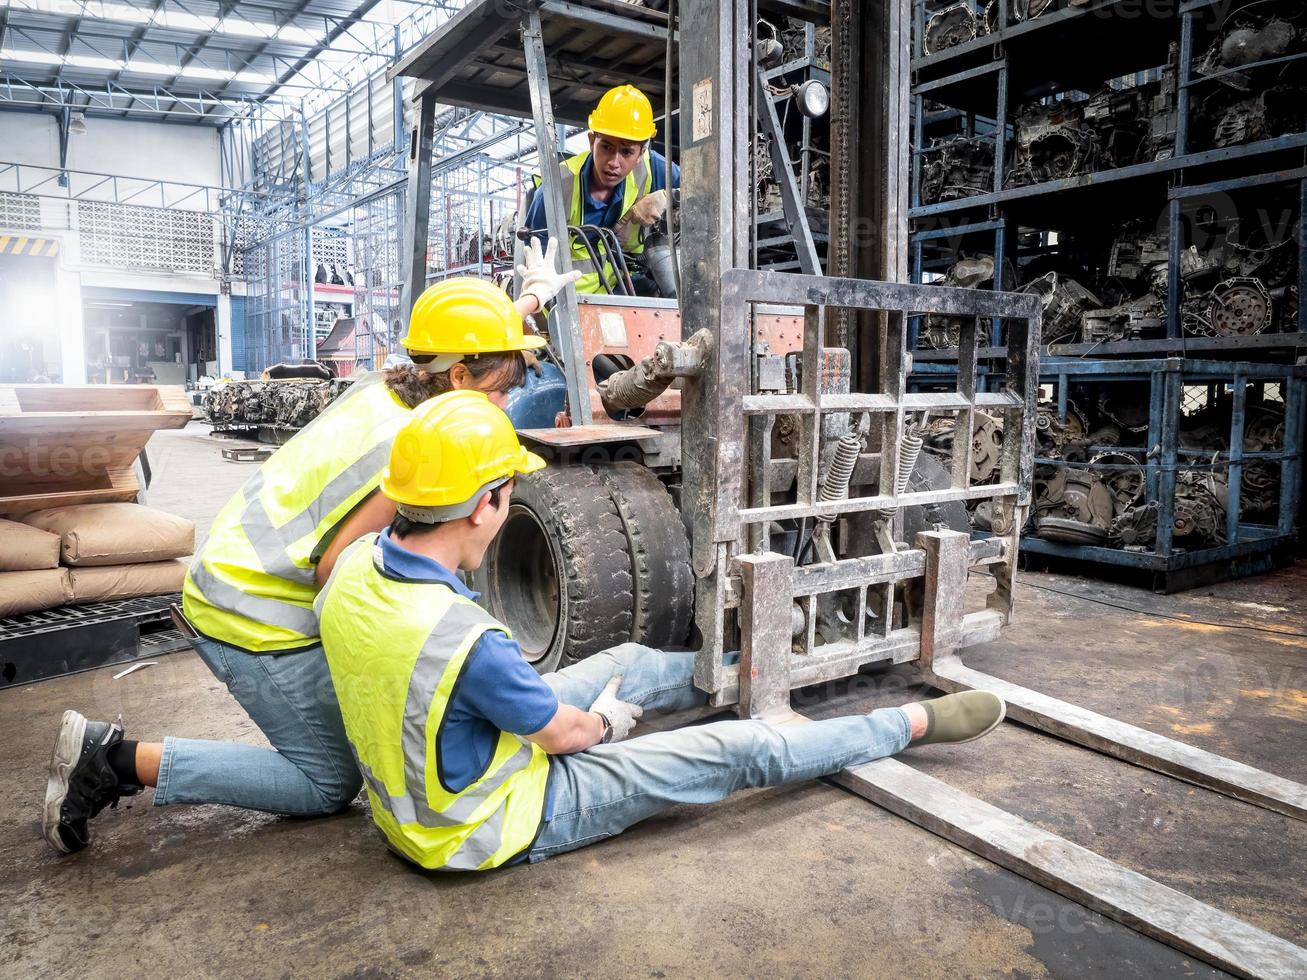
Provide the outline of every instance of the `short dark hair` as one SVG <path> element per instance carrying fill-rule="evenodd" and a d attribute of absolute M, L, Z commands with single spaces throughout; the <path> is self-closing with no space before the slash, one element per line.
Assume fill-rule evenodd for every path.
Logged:
<path fill-rule="evenodd" d="M 427 523 L 413 521 L 397 513 L 390 527 L 392 536 L 403 539 L 412 536 L 420 536 L 431 532 L 440 527 L 444 526 L 443 523 Z M 501 486 L 494 487 L 490 492 L 490 503 L 493 508 L 498 509 L 501 501 Z"/>

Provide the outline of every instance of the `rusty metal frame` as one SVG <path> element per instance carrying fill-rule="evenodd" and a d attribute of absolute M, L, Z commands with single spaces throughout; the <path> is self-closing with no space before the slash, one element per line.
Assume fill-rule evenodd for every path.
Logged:
<path fill-rule="evenodd" d="M 709 494 L 687 481 L 687 497 L 711 503 L 686 514 L 696 569 L 723 562 L 727 580 L 719 600 L 706 588 L 698 601 L 699 626 L 706 639 L 696 661 L 696 681 L 719 705 L 740 701 L 742 713 L 765 712 L 795 687 L 849 676 L 868 663 L 914 661 L 929 641 L 920 625 L 893 626 L 894 588 L 926 574 L 926 554 L 918 548 L 874 554 L 838 554 L 835 561 L 790 568 L 781 589 L 774 557 L 747 553 L 768 538 L 763 531 L 777 521 L 870 514 L 955 501 L 991 500 L 1002 535 L 969 545 L 969 563 L 990 565 L 999 584 L 986 610 L 962 618 L 959 589 L 956 632 L 961 645 L 993 639 L 1011 612 L 1011 592 L 1020 528 L 1029 505 L 1038 383 L 1039 302 L 1028 296 L 733 269 L 720 276 L 720 315 L 714 370 L 686 389 L 711 383 L 715 393 L 715 442 Z M 894 480 L 907 420 L 915 413 L 956 412 L 960 431 L 968 431 L 977 409 L 1004 416 L 1006 438 L 998 484 L 970 486 L 972 440 L 956 438 L 948 488 L 897 495 Z M 907 321 L 913 315 L 941 313 L 966 317 L 962 350 L 974 350 L 979 331 L 993 318 L 1003 319 L 1009 332 L 1007 372 L 1002 392 L 978 392 L 974 357 L 960 365 L 956 392 L 917 394 L 907 392 Z M 831 394 L 821 391 L 819 362 L 825 350 L 828 310 L 876 314 L 882 324 L 880 374 L 874 391 Z M 879 437 L 879 453 L 866 454 L 880 469 L 875 484 L 854 485 L 863 495 L 825 504 L 818 499 L 823 418 L 868 412 Z M 784 395 L 759 393 L 750 365 L 758 353 L 755 310 L 760 303 L 804 310 L 801 391 Z M 807 623 L 796 652 L 778 662 L 752 663 L 753 630 L 775 631 L 771 619 L 752 619 L 755 612 L 782 610 L 787 630 L 796 601 Z M 817 645 L 814 634 L 815 610 L 821 595 L 856 594 L 855 627 L 844 641 Z M 801 436 L 796 460 L 772 460 L 767 439 L 756 437 L 782 415 L 797 420 Z M 683 455 L 708 455 L 696 441 L 708 438 L 704 426 L 682 428 Z M 743 655 L 739 667 L 724 663 L 729 641 L 738 634 Z M 764 566 L 767 596 L 756 599 L 748 590 Z M 867 631 L 864 612 L 875 603 L 879 630 Z"/>

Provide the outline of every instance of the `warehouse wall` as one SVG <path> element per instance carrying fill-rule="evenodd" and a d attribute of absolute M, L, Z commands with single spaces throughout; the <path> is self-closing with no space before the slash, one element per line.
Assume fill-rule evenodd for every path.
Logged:
<path fill-rule="evenodd" d="M 62 380 L 75 383 L 85 379 L 81 288 L 104 286 L 127 289 L 217 295 L 222 291 L 218 276 L 220 227 L 205 214 L 157 209 L 158 195 L 144 194 L 126 206 L 110 203 L 112 192 L 107 186 L 91 195 L 99 200 L 72 202 L 58 198 L 59 189 L 51 182 L 40 189 L 41 197 L 0 193 L 0 234 L 35 234 L 59 239 L 57 319 Z M 69 136 L 67 170 L 211 186 L 221 185 L 219 140 L 214 127 L 96 118 L 85 119 L 87 133 Z M 58 120 L 50 114 L 0 110 L 0 162 L 59 168 Z M 230 303 L 218 305 L 219 372 L 231 370 Z M 23 182 L 27 186 L 47 175 L 34 170 Z M 126 185 L 124 193 L 138 190 L 141 185 Z"/>
<path fill-rule="evenodd" d="M 86 121 L 87 133 L 70 136 L 67 167 L 75 170 L 203 184 L 219 185 L 219 149 L 216 127 L 167 124 L 88 117 Z M 53 115 L 27 112 L 0 111 L 0 161 L 52 167 L 59 167 L 59 141 L 57 120 Z"/>

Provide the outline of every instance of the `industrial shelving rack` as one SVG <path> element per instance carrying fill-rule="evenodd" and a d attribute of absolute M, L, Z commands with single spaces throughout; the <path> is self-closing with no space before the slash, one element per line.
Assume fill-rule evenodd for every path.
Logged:
<path fill-rule="evenodd" d="M 814 119 L 798 111 L 786 93 L 772 96 L 781 130 L 784 134 L 797 198 L 808 229 L 796 232 L 782 207 L 763 208 L 759 203 L 754 232 L 755 267 L 779 271 L 820 273 L 825 267 L 829 241 L 829 184 L 830 130 L 829 115 Z M 795 31 L 801 22 L 801 44 L 787 51 L 782 63 L 763 72 L 768 84 L 778 90 L 812 81 L 820 83 L 829 91 L 831 87 L 829 37 L 823 41 L 815 22 L 792 20 L 786 30 Z M 804 269 L 795 234 L 810 237 L 818 269 Z M 782 196 L 786 188 L 777 180 Z M 823 179 L 826 193 L 820 194 Z"/>
<path fill-rule="evenodd" d="M 958 5 L 954 0 L 915 0 L 911 100 L 913 118 L 910 262 L 914 282 L 935 280 L 963 256 L 994 256 L 993 289 L 1017 289 L 1011 272 L 1080 238 L 1101 246 L 1128 221 L 1145 221 L 1165 238 L 1167 265 L 1163 328 L 1144 338 L 1057 343 L 1042 348 L 1042 380 L 1065 423 L 1067 385 L 1085 381 L 1144 380 L 1151 386 L 1148 445 L 1137 448 L 1149 474 L 1147 490 L 1164 525 L 1174 513 L 1175 474 L 1193 463 L 1178 445 L 1184 405 L 1167 394 L 1208 386 L 1230 398 L 1256 376 L 1254 361 L 1285 374 L 1280 389 L 1286 411 L 1285 441 L 1276 460 L 1283 470 L 1281 507 L 1273 528 L 1247 527 L 1234 518 L 1221 548 L 1173 549 L 1168 530 L 1160 529 L 1156 548 L 1124 550 L 1023 538 L 1023 554 L 1075 559 L 1088 571 L 1107 565 L 1150 571 L 1158 588 L 1172 590 L 1213 578 L 1258 572 L 1292 560 L 1301 508 L 1302 381 L 1291 366 L 1307 348 L 1307 304 L 1293 301 L 1307 295 L 1307 110 L 1291 132 L 1218 148 L 1204 133 L 1197 108 L 1217 76 L 1196 70 L 1196 60 L 1222 28 L 1231 8 L 1225 0 L 1187 0 L 1145 6 L 1131 0 L 965 1 L 980 26 L 974 39 L 929 53 L 925 30 L 932 17 Z M 1271 193 L 1279 196 L 1298 266 L 1280 319 L 1264 333 L 1227 336 L 1196 335 L 1185 330 L 1182 258 L 1201 233 L 1197 212 L 1215 199 L 1237 210 Z M 1060 95 L 1084 97 L 1109 85 L 1126 87 L 1146 81 L 1161 83 L 1149 125 L 1172 142 L 1171 151 L 1141 156 L 1142 162 L 1018 186 L 1012 178 L 1019 107 Z M 935 137 L 964 139 L 993 148 L 993 163 L 940 200 L 923 199 L 923 180 Z M 956 370 L 958 351 L 922 349 L 923 318 L 910 323 L 916 367 L 913 385 L 927 389 Z M 1307 69 L 1307 51 L 1298 48 L 1239 68 L 1251 74 Z M 1004 352 L 1004 325 L 995 319 L 976 355 L 981 363 Z M 1215 464 L 1230 467 L 1243 446 L 1231 442 L 1232 452 Z M 1237 486 L 1230 508 L 1238 514 Z"/>
<path fill-rule="evenodd" d="M 1034 18 L 1009 23 L 1010 7 L 996 0 L 993 32 L 930 55 L 923 48 L 928 16 L 951 4 L 916 0 L 915 15 L 912 105 L 914 120 L 911 208 L 913 273 L 915 280 L 949 265 L 949 255 L 978 250 L 995 256 L 997 289 L 1014 287 L 1004 280 L 1006 259 L 1019 258 L 1016 237 L 1021 228 L 1054 233 L 1136 216 L 1158 217 L 1167 229 L 1170 252 L 1166 336 L 1120 343 L 1059 345 L 1056 352 L 1070 356 L 1138 356 L 1142 354 L 1241 352 L 1243 357 L 1307 347 L 1307 307 L 1300 307 L 1295 330 L 1238 337 L 1185 337 L 1181 322 L 1181 254 L 1187 246 L 1186 203 L 1217 194 L 1236 194 L 1249 186 L 1278 183 L 1297 187 L 1298 292 L 1307 296 L 1307 234 L 1303 234 L 1307 195 L 1307 117 L 1301 131 L 1241 145 L 1205 149 L 1194 134 L 1194 93 L 1213 83 L 1213 76 L 1193 72 L 1195 54 L 1227 4 L 1219 0 L 1188 0 L 1150 6 L 1145 15 L 1133 0 L 1100 0 L 1052 9 Z M 1023 186 L 1008 186 L 1014 108 L 1056 93 L 1092 91 L 1110 81 L 1157 70 L 1172 60 L 1172 45 L 1177 47 L 1174 149 L 1168 158 Z M 994 145 L 992 179 L 980 193 L 933 203 L 922 202 L 922 174 L 931 134 L 944 128 Z M 1307 60 L 1307 51 L 1242 67 L 1248 72 Z M 948 357 L 922 351 L 923 360 Z M 1003 343 L 995 325 L 993 346 Z"/>
<path fill-rule="evenodd" d="M 1307 392 L 1307 369 L 1297 366 L 1223 360 L 1160 358 L 1092 360 L 1074 358 L 1049 358 L 1041 362 L 1041 383 L 1052 388 L 1060 416 L 1066 417 L 1070 393 L 1078 382 L 1093 382 L 1105 387 L 1116 383 L 1145 382 L 1149 393 L 1147 427 L 1123 443 L 1088 447 L 1089 454 L 1105 451 L 1136 456 L 1144 476 L 1143 499 L 1156 501 L 1156 538 L 1138 546 L 1125 549 L 1067 543 L 1023 534 L 1023 555 L 1123 567 L 1144 573 L 1155 590 L 1170 594 L 1221 578 L 1260 573 L 1293 563 L 1297 546 L 1296 527 L 1301 495 L 1304 396 Z M 1173 539 L 1177 521 L 1176 484 L 1183 474 L 1224 475 L 1223 541 L 1215 545 L 1182 547 Z M 1208 407 L 1224 397 L 1231 403 L 1228 451 L 1219 452 L 1185 447 L 1178 422 L 1188 393 L 1195 391 Z M 1244 452 L 1245 434 L 1254 400 L 1266 397 L 1268 389 L 1277 393 L 1286 417 L 1276 446 L 1262 452 Z M 1278 478 L 1278 504 L 1273 515 L 1253 518 L 1245 511 L 1244 472 L 1253 465 L 1272 468 Z M 1036 464 L 1076 468 L 1095 465 L 1040 458 Z"/>

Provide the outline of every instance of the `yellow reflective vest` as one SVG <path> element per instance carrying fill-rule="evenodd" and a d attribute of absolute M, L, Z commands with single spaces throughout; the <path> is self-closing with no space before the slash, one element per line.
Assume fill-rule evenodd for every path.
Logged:
<path fill-rule="evenodd" d="M 384 571 L 378 535 L 372 533 L 346 549 L 316 603 L 324 649 L 348 737 L 369 794 L 373 818 L 392 849 L 424 868 L 435 870 L 482 870 L 498 867 L 529 850 L 543 822 L 549 771 L 548 756 L 541 748 L 513 734 L 501 732 L 497 747 L 484 773 L 464 789 L 455 792 L 445 783 L 441 766 L 442 722 L 471 650 L 486 630 L 510 631 L 470 600 L 458 595 L 444 583 L 394 578 Z"/>
<path fill-rule="evenodd" d="M 559 164 L 567 222 L 571 226 L 580 226 L 584 220 L 584 204 L 587 192 L 581 185 L 581 172 L 591 153 L 587 151 L 574 155 Z M 619 224 L 626 218 L 636 202 L 652 191 L 652 170 L 648 164 L 648 157 L 645 153 L 625 179 Z M 576 284 L 577 293 L 602 293 L 600 275 L 594 270 L 587 247 L 574 236 L 571 242 L 572 267 L 585 273 Z M 631 220 L 621 243 L 625 252 L 638 255 L 644 252 L 643 227 Z M 605 260 L 603 267 L 604 280 L 611 284 L 617 283 L 616 270 Z M 536 187 L 540 187 L 541 179 L 537 174 L 535 178 Z M 601 257 L 603 252 L 596 247 L 596 251 Z"/>
<path fill-rule="evenodd" d="M 270 457 L 217 514 L 205 543 L 193 560 L 183 588 L 183 612 L 202 635 L 256 653 L 280 653 L 318 644 L 318 622 L 313 610 L 315 562 L 330 533 L 378 487 L 394 437 L 411 412 L 385 383 L 379 371 L 362 376 L 339 398 Z"/>

